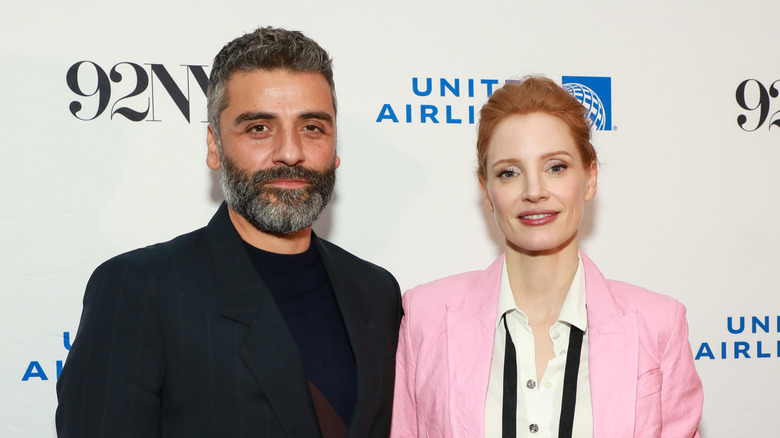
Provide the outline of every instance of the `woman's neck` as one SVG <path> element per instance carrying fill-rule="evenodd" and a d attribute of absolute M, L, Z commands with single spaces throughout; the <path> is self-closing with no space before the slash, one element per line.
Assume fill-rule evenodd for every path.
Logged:
<path fill-rule="evenodd" d="M 506 264 L 511 288 L 516 305 L 528 315 L 531 325 L 541 324 L 549 326 L 557 320 L 578 266 L 577 242 L 575 237 L 562 247 L 555 250 L 535 253 L 522 250 L 507 242 L 506 250 Z"/>

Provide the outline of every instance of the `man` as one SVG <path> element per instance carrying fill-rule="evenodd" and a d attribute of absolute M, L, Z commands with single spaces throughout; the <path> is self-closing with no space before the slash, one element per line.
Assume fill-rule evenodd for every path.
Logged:
<path fill-rule="evenodd" d="M 59 404 L 55 421 L 60 438 L 81 437 L 383 437 L 389 435 L 397 335 L 401 315 L 399 286 L 388 272 L 312 234 L 311 226 L 331 196 L 340 159 L 336 154 L 336 105 L 330 58 L 321 47 L 298 32 L 264 27 L 228 43 L 215 58 L 208 89 L 208 167 L 221 170 L 225 202 L 206 227 L 168 242 L 123 254 L 99 266 L 87 285 L 79 330 L 57 385 Z"/>

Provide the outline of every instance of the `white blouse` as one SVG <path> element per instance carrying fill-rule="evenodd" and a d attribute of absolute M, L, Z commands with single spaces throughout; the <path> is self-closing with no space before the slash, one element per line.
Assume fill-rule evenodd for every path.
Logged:
<path fill-rule="evenodd" d="M 566 358 L 571 324 L 584 331 L 577 385 L 577 391 L 572 438 L 592 438 L 593 425 L 588 360 L 588 336 L 584 270 L 580 259 L 578 267 L 557 321 L 548 332 L 554 346 L 555 355 L 548 363 L 542 380 L 537 383 L 534 337 L 527 315 L 516 306 L 509 281 L 506 262 L 504 263 L 498 301 L 498 311 L 485 415 L 485 438 L 500 438 L 502 430 L 503 377 L 506 335 L 502 317 L 506 313 L 507 325 L 515 345 L 517 362 L 517 438 L 557 438 L 560 418 Z"/>

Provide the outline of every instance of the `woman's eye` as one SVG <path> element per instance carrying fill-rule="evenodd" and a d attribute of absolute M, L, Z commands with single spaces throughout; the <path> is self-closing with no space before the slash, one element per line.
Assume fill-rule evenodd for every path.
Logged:
<path fill-rule="evenodd" d="M 552 173 L 560 173 L 566 170 L 569 167 L 564 163 L 558 163 L 560 164 L 555 164 L 549 167 L 548 171 Z"/>
<path fill-rule="evenodd" d="M 513 170 L 502 170 L 498 175 L 499 178 L 510 178 L 515 176 L 518 174 Z"/>

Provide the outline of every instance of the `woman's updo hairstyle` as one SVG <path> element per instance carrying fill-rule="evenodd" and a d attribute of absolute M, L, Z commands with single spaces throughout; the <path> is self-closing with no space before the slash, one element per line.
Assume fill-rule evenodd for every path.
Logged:
<path fill-rule="evenodd" d="M 478 178 L 483 185 L 487 178 L 487 153 L 489 144 L 497 126 L 503 121 L 512 116 L 530 114 L 536 112 L 544 113 L 557 117 L 568 125 L 573 139 L 581 155 L 584 167 L 588 168 L 597 161 L 596 153 L 591 141 L 590 119 L 584 106 L 572 95 L 550 79 L 543 76 L 527 76 L 518 81 L 509 81 L 502 87 L 494 92 L 480 111 L 477 145 L 478 161 Z"/>

